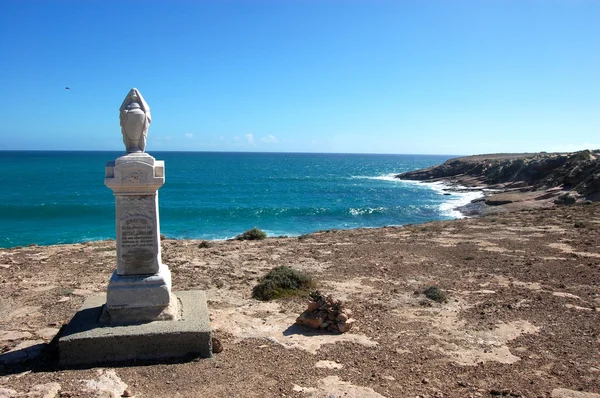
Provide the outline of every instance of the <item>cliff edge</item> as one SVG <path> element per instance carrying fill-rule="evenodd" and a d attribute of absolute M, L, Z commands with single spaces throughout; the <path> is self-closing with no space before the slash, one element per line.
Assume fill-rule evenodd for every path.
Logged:
<path fill-rule="evenodd" d="M 522 192 L 556 188 L 562 191 L 569 191 L 572 197 L 594 201 L 600 201 L 600 150 L 585 150 L 571 153 L 548 153 L 496 154 L 469 156 L 451 159 L 440 165 L 424 169 L 407 172 L 397 175 L 398 179 L 425 181 L 431 182 L 443 180 L 458 185 L 473 187 L 484 187 L 498 189 L 505 191 L 518 190 Z"/>

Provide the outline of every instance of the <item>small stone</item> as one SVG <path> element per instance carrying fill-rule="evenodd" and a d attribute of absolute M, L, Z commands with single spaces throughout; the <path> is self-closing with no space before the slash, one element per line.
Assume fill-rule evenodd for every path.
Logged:
<path fill-rule="evenodd" d="M 223 346 L 221 342 L 218 338 L 214 337 L 212 337 L 212 352 L 215 353 L 219 353 L 223 351 Z"/>
<path fill-rule="evenodd" d="M 59 332 L 59 328 L 45 328 L 37 331 L 36 332 L 37 335 L 41 338 L 45 340 L 52 340 L 57 333 Z"/>
<path fill-rule="evenodd" d="M 349 319 L 345 322 L 341 322 L 337 324 L 339 331 L 342 333 L 348 332 L 352 327 L 355 320 L 353 319 Z"/>
<path fill-rule="evenodd" d="M 131 392 L 129 391 L 131 390 L 125 389 L 122 395 L 122 397 L 131 397 L 133 396 Z"/>
<path fill-rule="evenodd" d="M 323 322 L 324 319 L 310 312 L 304 312 L 295 320 L 298 324 L 316 329 L 318 329 Z"/>
<path fill-rule="evenodd" d="M 429 380 L 427 378 L 423 378 L 421 381 L 422 384 L 429 384 Z"/>
<path fill-rule="evenodd" d="M 332 321 L 335 320 L 336 316 L 332 313 L 330 311 L 327 315 L 328 320 Z"/>
<path fill-rule="evenodd" d="M 328 322 L 323 322 L 320 326 L 320 328 L 324 329 L 328 327 L 331 324 Z"/>
<path fill-rule="evenodd" d="M 319 304 L 315 302 L 312 301 L 308 303 L 307 310 L 309 312 L 311 312 L 319 308 Z"/>
<path fill-rule="evenodd" d="M 336 317 L 336 321 L 337 320 L 341 322 L 346 322 L 349 318 L 347 314 L 343 313 L 341 313 Z"/>

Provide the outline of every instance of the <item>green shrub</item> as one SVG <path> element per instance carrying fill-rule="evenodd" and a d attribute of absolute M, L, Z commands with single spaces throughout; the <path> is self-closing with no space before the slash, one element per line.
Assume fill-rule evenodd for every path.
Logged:
<path fill-rule="evenodd" d="M 265 232 L 255 227 L 253 229 L 246 231 L 235 238 L 237 240 L 262 240 L 266 238 L 267 237 Z"/>
<path fill-rule="evenodd" d="M 212 243 L 209 241 L 204 240 L 199 243 L 198 248 L 202 249 L 207 248 L 208 248 L 212 247 Z"/>
<path fill-rule="evenodd" d="M 252 293 L 252 297 L 259 300 L 266 301 L 276 298 L 294 295 L 302 293 L 307 293 L 314 285 L 310 276 L 304 272 L 293 269 L 287 266 L 281 266 L 273 269 L 260 280 L 259 284 L 254 287 Z"/>
<path fill-rule="evenodd" d="M 430 286 L 423 291 L 424 295 L 429 299 L 435 301 L 439 303 L 444 303 L 447 301 L 448 297 L 447 293 L 441 289 L 435 286 Z"/>

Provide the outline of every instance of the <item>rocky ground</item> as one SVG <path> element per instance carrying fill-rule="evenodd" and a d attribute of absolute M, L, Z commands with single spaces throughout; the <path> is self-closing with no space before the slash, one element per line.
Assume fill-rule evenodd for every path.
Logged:
<path fill-rule="evenodd" d="M 206 247 L 195 240 L 163 240 L 163 259 L 172 268 L 175 290 L 202 289 L 208 293 L 212 326 L 224 349 L 212 359 L 191 359 L 178 363 L 146 364 L 78 369 L 59 369 L 55 338 L 88 295 L 104 291 L 115 264 L 115 241 L 103 241 L 84 244 L 0 249 L 0 397 L 102 397 L 106 396 L 169 397 L 515 397 L 600 398 L 600 203 L 511 212 L 476 218 L 401 227 L 321 232 L 297 238 L 272 238 L 262 241 L 222 241 Z M 343 334 L 320 333 L 294 325 L 295 318 L 307 307 L 305 298 L 260 302 L 249 297 L 259 277 L 280 264 L 310 272 L 322 291 L 345 301 L 356 321 L 351 331 Z M 421 294 L 428 286 L 438 286 L 448 293 L 448 302 L 438 303 Z"/>

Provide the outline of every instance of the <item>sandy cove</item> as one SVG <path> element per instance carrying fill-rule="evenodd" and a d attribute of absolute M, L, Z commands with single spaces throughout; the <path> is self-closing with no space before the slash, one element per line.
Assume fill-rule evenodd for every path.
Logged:
<path fill-rule="evenodd" d="M 0 249 L 0 391 L 0 397 L 25 396 L 93 397 L 98 396 L 185 397 L 509 397 L 599 398 L 600 389 L 600 205 L 596 203 L 512 212 L 475 218 L 397 227 L 320 232 L 296 238 L 272 238 L 262 241 L 222 241 L 204 249 L 194 240 L 162 240 L 164 262 L 172 268 L 174 290 L 203 289 L 208 293 L 212 327 L 225 348 L 212 359 L 177 363 L 66 370 L 58 368 L 54 337 L 75 313 L 87 295 L 104 291 L 115 264 L 115 241 L 102 241 L 83 244 Z M 346 334 L 319 334 L 294 326 L 294 319 L 305 309 L 306 301 L 299 298 L 260 303 L 250 297 L 252 287 L 269 269 L 284 264 L 309 272 L 323 291 L 345 301 L 357 320 L 356 327 Z M 442 305 L 427 299 L 420 292 L 433 284 L 449 292 L 450 300 Z"/>

